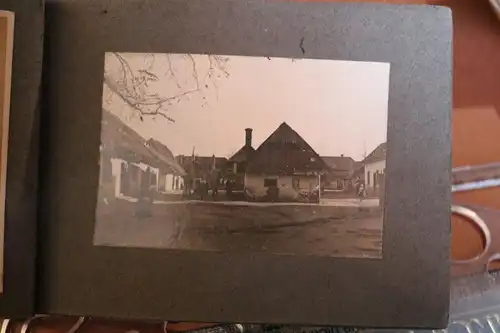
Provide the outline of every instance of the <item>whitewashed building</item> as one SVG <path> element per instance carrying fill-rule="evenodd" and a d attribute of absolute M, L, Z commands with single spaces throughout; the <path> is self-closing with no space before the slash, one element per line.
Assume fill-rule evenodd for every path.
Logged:
<path fill-rule="evenodd" d="M 186 173 L 182 166 L 176 161 L 174 156 L 168 147 L 158 141 L 150 138 L 146 143 L 147 147 L 151 149 L 164 165 L 164 167 L 157 170 L 157 191 L 168 194 L 182 194 L 184 187 L 184 177 Z"/>
<path fill-rule="evenodd" d="M 320 201 L 320 186 L 322 177 L 329 172 L 329 167 L 307 142 L 294 130 L 287 123 L 282 123 L 257 149 L 248 163 L 246 169 L 244 180 L 245 193 L 249 199 L 271 201 Z"/>
<path fill-rule="evenodd" d="M 170 150 L 163 144 L 153 139 L 145 141 L 142 137 L 131 128 L 125 125 L 118 117 L 103 109 L 102 131 L 101 135 L 100 178 L 99 182 L 100 186 L 99 195 L 108 201 L 114 198 L 125 199 L 129 201 L 136 201 L 147 192 L 151 196 L 153 192 L 182 194 L 184 170 L 175 160 Z"/>
<path fill-rule="evenodd" d="M 364 166 L 364 182 L 368 193 L 377 194 L 384 186 L 385 179 L 386 157 L 386 143 L 383 143 L 378 146 L 367 156 L 363 162 Z"/>

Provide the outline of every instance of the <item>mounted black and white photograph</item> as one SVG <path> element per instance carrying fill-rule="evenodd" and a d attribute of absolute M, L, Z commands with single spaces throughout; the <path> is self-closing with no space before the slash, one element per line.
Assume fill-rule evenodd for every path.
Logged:
<path fill-rule="evenodd" d="M 325 60 L 319 59 L 184 54 L 118 53 L 109 51 L 104 58 L 100 158 L 98 162 L 100 170 L 96 210 L 94 245 L 103 246 L 170 249 L 212 252 L 371 258 L 382 258 L 388 104 L 390 63 Z"/>

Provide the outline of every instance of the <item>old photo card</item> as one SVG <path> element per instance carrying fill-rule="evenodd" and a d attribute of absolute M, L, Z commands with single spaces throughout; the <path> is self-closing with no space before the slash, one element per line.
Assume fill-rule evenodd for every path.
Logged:
<path fill-rule="evenodd" d="M 382 258 L 382 247 L 386 148 L 390 65 L 386 63 L 264 57 L 186 54 L 116 53 L 105 53 L 100 156 L 100 173 L 94 244 L 107 246 L 342 257 Z"/>

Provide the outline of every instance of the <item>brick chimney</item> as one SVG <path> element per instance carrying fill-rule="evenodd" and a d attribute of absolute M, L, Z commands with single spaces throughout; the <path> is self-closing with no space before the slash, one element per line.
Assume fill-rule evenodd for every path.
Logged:
<path fill-rule="evenodd" d="M 245 146 L 250 147 L 252 146 L 252 129 L 250 128 L 246 128 L 245 131 Z"/>

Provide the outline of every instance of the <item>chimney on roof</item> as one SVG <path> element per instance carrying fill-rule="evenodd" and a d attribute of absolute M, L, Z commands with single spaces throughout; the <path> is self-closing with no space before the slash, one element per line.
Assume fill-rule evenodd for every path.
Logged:
<path fill-rule="evenodd" d="M 246 128 L 245 131 L 245 146 L 247 147 L 251 147 L 252 145 L 252 129 L 250 128 Z"/>

